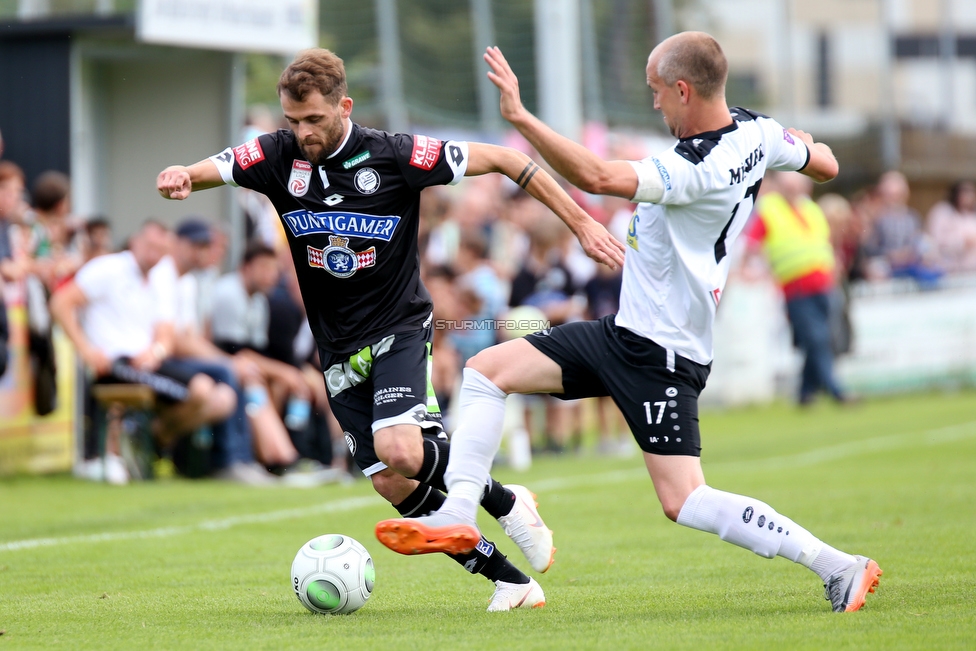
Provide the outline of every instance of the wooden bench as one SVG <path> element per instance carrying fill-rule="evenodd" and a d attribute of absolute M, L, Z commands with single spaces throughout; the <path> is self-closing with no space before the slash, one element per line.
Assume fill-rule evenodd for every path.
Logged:
<path fill-rule="evenodd" d="M 152 466 L 155 455 L 151 426 L 155 404 L 155 395 L 150 387 L 140 384 L 93 384 L 90 389 L 95 405 L 92 425 L 94 429 L 100 456 L 105 456 L 109 435 L 110 427 L 118 427 L 119 452 L 127 467 L 131 479 L 152 479 Z"/>

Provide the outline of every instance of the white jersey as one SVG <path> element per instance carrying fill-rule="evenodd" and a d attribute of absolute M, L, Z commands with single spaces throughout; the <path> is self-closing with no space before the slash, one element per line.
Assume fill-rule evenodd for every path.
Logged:
<path fill-rule="evenodd" d="M 729 273 L 728 248 L 746 225 L 766 169 L 790 171 L 805 168 L 810 154 L 804 143 L 771 118 L 740 108 L 732 108 L 732 125 L 681 140 L 672 148 L 655 157 L 633 163 L 639 177 L 660 174 L 664 194 L 654 203 L 639 203 L 629 225 L 620 305 L 615 324 L 648 338 L 664 348 L 701 364 L 709 364 L 713 355 L 712 328 L 717 307 Z"/>

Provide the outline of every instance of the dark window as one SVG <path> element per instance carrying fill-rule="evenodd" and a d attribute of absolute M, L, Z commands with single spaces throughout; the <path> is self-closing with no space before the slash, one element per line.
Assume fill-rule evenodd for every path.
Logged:
<path fill-rule="evenodd" d="M 936 35 L 904 35 L 895 37 L 895 57 L 902 58 L 938 57 L 940 53 L 939 42 L 939 37 Z"/>
<path fill-rule="evenodd" d="M 825 32 L 821 32 L 818 37 L 817 44 L 817 48 L 816 93 L 817 105 L 823 108 L 828 107 L 832 104 L 831 85 L 831 75 L 830 44 L 829 35 Z"/>

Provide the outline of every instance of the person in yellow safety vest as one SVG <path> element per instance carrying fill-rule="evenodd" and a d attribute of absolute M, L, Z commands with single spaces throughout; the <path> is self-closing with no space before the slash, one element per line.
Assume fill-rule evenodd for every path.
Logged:
<path fill-rule="evenodd" d="M 812 185 L 808 178 L 798 173 L 775 173 L 773 191 L 763 194 L 757 202 L 753 219 L 747 227 L 746 235 L 751 245 L 761 247 L 769 262 L 773 276 L 783 290 L 794 343 L 805 356 L 799 391 L 800 405 L 809 404 L 819 390 L 824 390 L 839 402 L 846 402 L 848 398 L 833 375 L 833 354 L 829 314 L 829 295 L 834 289 L 834 257 L 828 224 L 822 210 L 810 197 Z"/>

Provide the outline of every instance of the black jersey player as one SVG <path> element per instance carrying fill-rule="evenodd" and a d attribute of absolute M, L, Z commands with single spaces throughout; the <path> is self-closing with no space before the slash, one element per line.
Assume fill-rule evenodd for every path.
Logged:
<path fill-rule="evenodd" d="M 554 211 L 571 229 L 591 257 L 614 268 L 623 263 L 622 246 L 568 197 L 550 176 L 526 156 L 507 147 L 377 131 L 353 123 L 342 60 L 327 49 L 302 51 L 281 75 L 277 90 L 290 129 L 263 135 L 190 166 L 172 166 L 159 173 L 157 188 L 164 198 L 184 199 L 193 191 L 230 183 L 266 194 L 282 218 L 310 323 L 319 349 L 331 404 L 356 462 L 378 492 L 404 516 L 427 514 L 442 505 L 449 446 L 441 428 L 440 413 L 429 379 L 432 333 L 430 296 L 420 280 L 418 237 L 420 191 L 427 186 L 456 183 L 465 176 L 502 172 Z M 489 478 L 481 503 L 518 545 L 536 571 L 545 572 L 553 560 L 552 534 L 539 517 L 532 494 L 522 486 L 503 486 Z M 519 571 L 483 537 L 472 552 L 452 556 L 470 572 L 483 574 L 497 584 L 489 611 L 541 606 L 546 602 L 539 584 Z M 414 542 L 419 551 L 431 542 L 419 538 Z"/>

